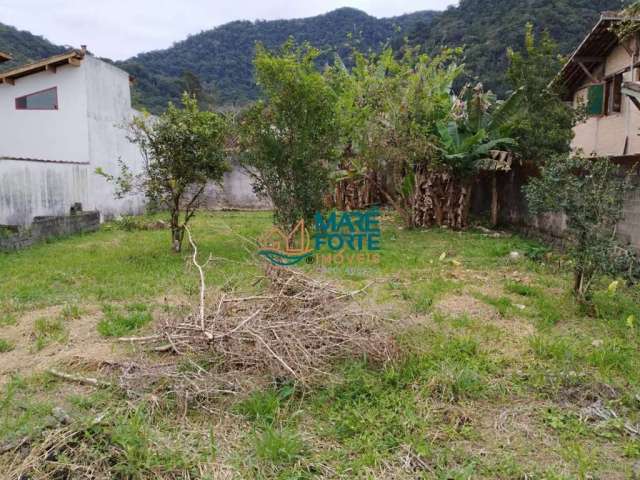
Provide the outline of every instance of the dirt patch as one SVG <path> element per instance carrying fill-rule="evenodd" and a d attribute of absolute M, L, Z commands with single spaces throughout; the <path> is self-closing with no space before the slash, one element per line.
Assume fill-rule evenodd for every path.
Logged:
<path fill-rule="evenodd" d="M 451 295 L 438 302 L 435 308 L 437 311 L 447 316 L 456 317 L 468 316 L 475 319 L 484 320 L 493 320 L 498 316 L 496 311 L 490 306 L 485 304 L 471 296 L 467 294 L 461 295 Z"/>
<path fill-rule="evenodd" d="M 29 312 L 18 318 L 17 325 L 3 327 L 0 331 L 0 337 L 10 342 L 14 347 L 12 351 L 0 354 L 0 384 L 6 383 L 12 374 L 24 374 L 44 370 L 60 362 L 89 360 L 93 362 L 111 362 L 122 356 L 122 352 L 116 352 L 117 346 L 111 342 L 100 337 L 96 329 L 96 325 L 102 317 L 102 313 L 96 308 L 83 307 L 84 311 L 80 318 L 64 321 L 64 325 L 68 333 L 68 339 L 63 343 L 52 342 L 40 351 L 36 351 L 34 333 L 35 322 L 40 318 L 51 319 L 58 318 L 62 311 L 63 306 L 56 306 Z"/>
<path fill-rule="evenodd" d="M 463 294 L 459 295 L 451 295 L 446 297 L 435 306 L 436 311 L 451 317 L 458 317 L 467 316 L 472 319 L 479 320 L 493 325 L 515 338 L 520 339 L 525 338 L 535 333 L 535 327 L 526 319 L 520 318 L 516 316 L 509 316 L 505 317 L 499 314 L 497 310 L 468 294 Z"/>

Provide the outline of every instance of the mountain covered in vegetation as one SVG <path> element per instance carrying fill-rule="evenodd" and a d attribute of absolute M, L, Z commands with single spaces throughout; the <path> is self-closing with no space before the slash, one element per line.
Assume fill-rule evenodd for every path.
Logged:
<path fill-rule="evenodd" d="M 527 22 L 533 23 L 536 31 L 547 30 L 558 43 L 562 52 L 567 55 L 576 47 L 595 22 L 602 11 L 621 9 L 622 0 L 461 0 L 459 5 L 443 12 L 423 11 L 396 17 L 379 19 L 353 8 L 342 8 L 323 15 L 302 19 L 267 21 L 235 21 L 191 36 L 166 49 L 142 53 L 130 59 L 116 63 L 134 76 L 134 103 L 156 112 L 163 110 L 169 100 L 176 101 L 183 90 L 201 90 L 218 104 L 243 104 L 256 98 L 257 94 L 252 63 L 256 41 L 274 49 L 291 37 L 300 42 L 307 41 L 323 51 L 320 62 L 329 62 L 336 51 L 344 55 L 352 43 L 362 50 L 378 49 L 390 40 L 395 47 L 400 47 L 406 37 L 411 45 L 419 45 L 431 53 L 445 46 L 465 46 L 465 62 L 469 77 L 483 82 L 485 86 L 503 96 L 509 90 L 504 78 L 507 63 L 507 48 L 519 50 L 523 47 L 524 29 Z M 61 52 L 64 48 L 52 44 L 43 38 L 0 24 L 0 51 L 11 53 L 16 59 L 2 69 Z"/>
<path fill-rule="evenodd" d="M 392 18 L 378 19 L 358 10 L 350 8 L 342 8 L 323 15 L 302 19 L 267 21 L 235 21 L 189 37 L 167 49 L 143 53 L 118 64 L 136 78 L 136 89 L 139 101 L 152 109 L 165 106 L 167 99 L 176 99 L 184 88 L 184 76 L 194 74 L 202 83 L 203 88 L 212 92 L 218 102 L 224 103 L 233 102 L 242 103 L 256 98 L 257 90 L 254 79 L 253 60 L 256 42 L 261 42 L 268 48 L 278 47 L 292 36 L 298 43 L 307 41 L 324 52 L 320 61 L 329 61 L 335 51 L 345 53 L 349 41 L 363 50 L 376 49 L 401 32 L 408 32 L 418 28 L 426 28 L 437 12 L 423 11 Z"/>
<path fill-rule="evenodd" d="M 52 43 L 40 36 L 37 36 L 27 31 L 21 31 L 11 26 L 0 23 L 0 51 L 11 54 L 13 60 L 0 65 L 0 71 L 10 69 L 20 65 L 64 52 L 66 48 L 52 44 Z"/>
<path fill-rule="evenodd" d="M 424 46 L 428 52 L 438 51 L 442 46 L 465 47 L 465 62 L 467 73 L 471 78 L 481 81 L 489 88 L 503 96 L 508 90 L 504 74 L 508 65 L 507 50 L 510 47 L 519 52 L 523 47 L 525 26 L 528 22 L 533 24 L 535 32 L 547 31 L 558 45 L 562 54 L 569 54 L 575 49 L 595 23 L 603 11 L 620 10 L 624 4 L 621 0 L 461 0 L 458 7 L 448 9 L 434 19 L 429 28 L 414 28 L 409 37 L 411 44 Z"/>

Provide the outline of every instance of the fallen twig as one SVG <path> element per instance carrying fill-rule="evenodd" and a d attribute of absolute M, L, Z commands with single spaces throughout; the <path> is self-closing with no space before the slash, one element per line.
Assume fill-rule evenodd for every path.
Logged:
<path fill-rule="evenodd" d="M 88 377 L 84 377 L 77 375 L 64 373 L 57 370 L 51 368 L 47 370 L 48 373 L 54 376 L 65 380 L 83 384 L 92 386 L 97 387 L 113 387 L 114 385 L 108 382 L 103 381 L 95 378 Z"/>

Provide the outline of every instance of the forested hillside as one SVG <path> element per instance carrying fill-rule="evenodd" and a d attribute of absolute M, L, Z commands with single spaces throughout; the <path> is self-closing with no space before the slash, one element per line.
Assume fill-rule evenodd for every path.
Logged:
<path fill-rule="evenodd" d="M 559 45 L 562 53 L 567 54 L 575 49 L 584 36 L 593 26 L 602 11 L 620 9 L 622 4 L 621 0 L 461 0 L 458 8 L 450 8 L 434 19 L 429 28 L 416 28 L 410 33 L 411 43 L 423 45 L 430 51 L 438 50 L 442 45 L 455 46 L 465 46 L 465 63 L 469 74 L 483 81 L 485 85 L 503 96 L 508 88 L 505 82 L 504 73 L 507 66 L 507 47 L 518 49 L 522 46 L 525 25 L 529 22 L 533 23 L 536 31 L 547 30 Z"/>
<path fill-rule="evenodd" d="M 504 96 L 508 89 L 504 77 L 507 61 L 506 51 L 509 46 L 519 50 L 522 44 L 525 23 L 532 22 L 537 31 L 547 29 L 559 44 L 562 52 L 567 54 L 575 48 L 597 19 L 601 11 L 620 9 L 622 0 L 461 0 L 460 5 L 441 12 L 424 11 L 393 18 L 378 19 L 353 8 L 343 8 L 319 16 L 303 19 L 268 21 L 236 21 L 191 36 L 167 49 L 143 53 L 117 64 L 135 76 L 134 103 L 156 112 L 163 109 L 169 100 L 176 100 L 184 89 L 200 89 L 218 104 L 242 104 L 257 97 L 252 62 L 256 40 L 271 48 L 278 46 L 292 36 L 299 42 L 307 41 L 324 51 L 320 62 L 330 61 L 333 51 L 345 53 L 349 41 L 358 44 L 362 50 L 377 49 L 390 39 L 396 47 L 401 46 L 403 37 L 433 53 L 443 46 L 465 46 L 465 62 L 470 76 L 483 82 L 489 88 Z M 61 52 L 65 48 L 54 45 L 41 37 L 0 24 L 0 51 L 11 53 L 16 59 L 2 69 Z"/>
<path fill-rule="evenodd" d="M 65 48 L 53 44 L 42 37 L 34 35 L 30 32 L 17 30 L 16 28 L 0 23 L 0 51 L 11 54 L 14 60 L 1 64 L 0 69 L 6 70 L 25 63 L 63 52 Z"/>
<path fill-rule="evenodd" d="M 236 21 L 189 37 L 170 48 L 141 54 L 119 64 L 136 77 L 136 91 L 140 102 L 152 109 L 165 106 L 167 99 L 176 99 L 184 87 L 181 77 L 187 72 L 195 74 L 203 84 L 204 89 L 213 91 L 218 102 L 246 102 L 257 97 L 252 62 L 257 40 L 270 48 L 278 47 L 291 36 L 299 42 L 307 41 L 326 52 L 321 59 L 328 61 L 333 51 L 345 49 L 349 36 L 365 50 L 377 48 L 395 35 L 418 28 L 425 29 L 435 15 L 435 12 L 425 11 L 393 18 L 378 19 L 358 10 L 347 8 L 342 8 L 323 15 L 304 19 L 269 21 Z"/>

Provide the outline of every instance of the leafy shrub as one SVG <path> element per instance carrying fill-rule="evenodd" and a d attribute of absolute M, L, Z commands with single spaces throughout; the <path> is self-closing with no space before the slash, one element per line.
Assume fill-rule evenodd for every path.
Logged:
<path fill-rule="evenodd" d="M 625 193 L 630 187 L 629 176 L 625 177 L 617 166 L 608 159 L 586 158 L 578 156 L 561 156 L 550 160 L 542 169 L 541 176 L 532 180 L 526 188 L 526 195 L 531 213 L 536 215 L 554 212 L 566 215 L 568 253 L 574 263 L 574 292 L 581 302 L 590 302 L 593 284 L 596 278 L 604 274 L 631 270 L 639 262 L 636 256 L 620 256 L 620 246 L 616 240 L 615 229 L 623 214 L 623 202 Z"/>
<path fill-rule="evenodd" d="M 249 174 L 254 178 L 256 191 L 269 197 L 273 203 L 276 222 L 289 230 L 302 218 L 311 223 L 315 212 L 323 208 L 323 200 L 329 189 L 331 165 L 334 161 L 338 132 L 336 119 L 335 94 L 316 67 L 315 60 L 319 56 L 319 51 L 307 45 L 297 46 L 291 40 L 283 45 L 279 52 L 273 53 L 258 45 L 255 59 L 256 75 L 265 99 L 253 106 L 241 119 L 240 128 L 241 159 Z"/>

